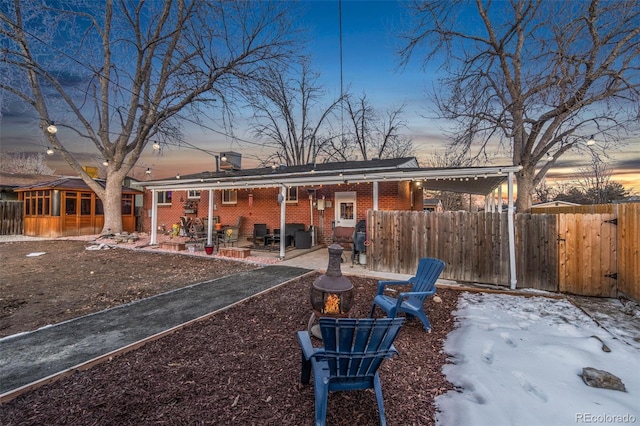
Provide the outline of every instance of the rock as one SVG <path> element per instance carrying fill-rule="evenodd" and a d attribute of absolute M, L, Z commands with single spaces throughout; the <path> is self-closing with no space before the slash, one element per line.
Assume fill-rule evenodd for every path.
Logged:
<path fill-rule="evenodd" d="M 615 390 L 626 392 L 625 386 L 620 378 L 606 371 L 597 369 L 590 367 L 583 368 L 581 376 L 586 385 L 599 388 Z"/>

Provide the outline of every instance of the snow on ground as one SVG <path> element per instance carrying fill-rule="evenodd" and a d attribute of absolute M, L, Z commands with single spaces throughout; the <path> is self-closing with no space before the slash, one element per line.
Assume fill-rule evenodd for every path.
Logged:
<path fill-rule="evenodd" d="M 435 399 L 439 412 L 436 423 L 444 426 L 455 425 L 476 426 L 525 425 L 627 424 L 640 424 L 640 350 L 607 332 L 582 311 L 564 299 L 556 299 L 467 292 L 462 294 L 455 314 L 458 327 L 448 335 L 444 349 L 450 356 L 450 364 L 443 368 L 446 378 L 458 388 Z M 591 367 L 607 371 L 619 377 L 625 385 L 628 392 L 588 387 L 580 377 L 583 367 Z M 610 348 L 610 352 L 603 351 L 603 342 Z"/>

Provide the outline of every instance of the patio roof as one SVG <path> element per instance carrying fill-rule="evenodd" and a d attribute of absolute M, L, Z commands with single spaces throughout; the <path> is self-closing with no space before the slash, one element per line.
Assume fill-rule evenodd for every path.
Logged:
<path fill-rule="evenodd" d="M 508 179 L 508 173 L 520 171 L 521 166 L 468 167 L 462 168 L 420 168 L 415 157 L 394 159 L 342 162 L 261 168 L 231 171 L 212 172 L 206 171 L 201 173 L 139 183 L 147 188 L 157 190 L 197 190 L 294 186 L 307 186 L 386 181 L 421 181 L 422 186 L 426 189 L 485 195 L 489 194 Z"/>

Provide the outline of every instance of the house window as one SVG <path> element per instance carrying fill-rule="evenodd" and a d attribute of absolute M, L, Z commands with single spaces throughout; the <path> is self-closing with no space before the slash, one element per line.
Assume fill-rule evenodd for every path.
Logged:
<path fill-rule="evenodd" d="M 298 188 L 296 187 L 289 187 L 287 188 L 287 192 L 286 199 L 287 203 L 297 203 L 298 199 Z"/>
<path fill-rule="evenodd" d="M 77 194 L 72 192 L 66 192 L 65 195 L 65 211 L 66 215 L 76 215 L 77 213 Z"/>
<path fill-rule="evenodd" d="M 86 216 L 90 216 L 91 214 L 91 206 L 92 202 L 91 195 L 90 193 L 82 193 L 80 197 L 80 215 Z"/>
<path fill-rule="evenodd" d="M 233 189 L 226 189 L 222 191 L 222 204 L 237 204 L 237 190 Z"/>
<path fill-rule="evenodd" d="M 160 205 L 170 205 L 172 202 L 172 191 L 159 191 L 155 194 L 157 194 L 157 203 Z"/>
<path fill-rule="evenodd" d="M 132 215 L 133 211 L 133 194 L 122 194 L 122 198 L 121 213 L 124 216 L 128 216 Z"/>
<path fill-rule="evenodd" d="M 190 190 L 189 189 L 187 198 L 190 199 L 200 199 L 201 195 L 200 196 L 201 191 L 199 190 Z"/>
<path fill-rule="evenodd" d="M 49 191 L 29 191 L 24 193 L 25 216 L 47 216 L 51 214 L 50 203 L 51 196 Z"/>

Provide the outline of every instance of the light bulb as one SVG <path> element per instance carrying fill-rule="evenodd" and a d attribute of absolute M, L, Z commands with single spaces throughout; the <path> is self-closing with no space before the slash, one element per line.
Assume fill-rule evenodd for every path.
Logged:
<path fill-rule="evenodd" d="M 46 129 L 48 133 L 53 134 L 57 133 L 57 127 L 53 124 L 49 125 Z"/>
<path fill-rule="evenodd" d="M 50 156 L 54 154 L 54 150 L 53 149 L 49 147 L 46 151 L 47 155 L 51 155 Z"/>
<path fill-rule="evenodd" d="M 160 148 L 160 147 L 159 143 L 155 142 L 153 144 L 153 149 L 155 150 L 159 150 Z"/>
<path fill-rule="evenodd" d="M 591 135 L 589 139 L 587 141 L 587 146 L 592 146 L 596 144 L 596 142 L 594 138 L 594 135 Z"/>

